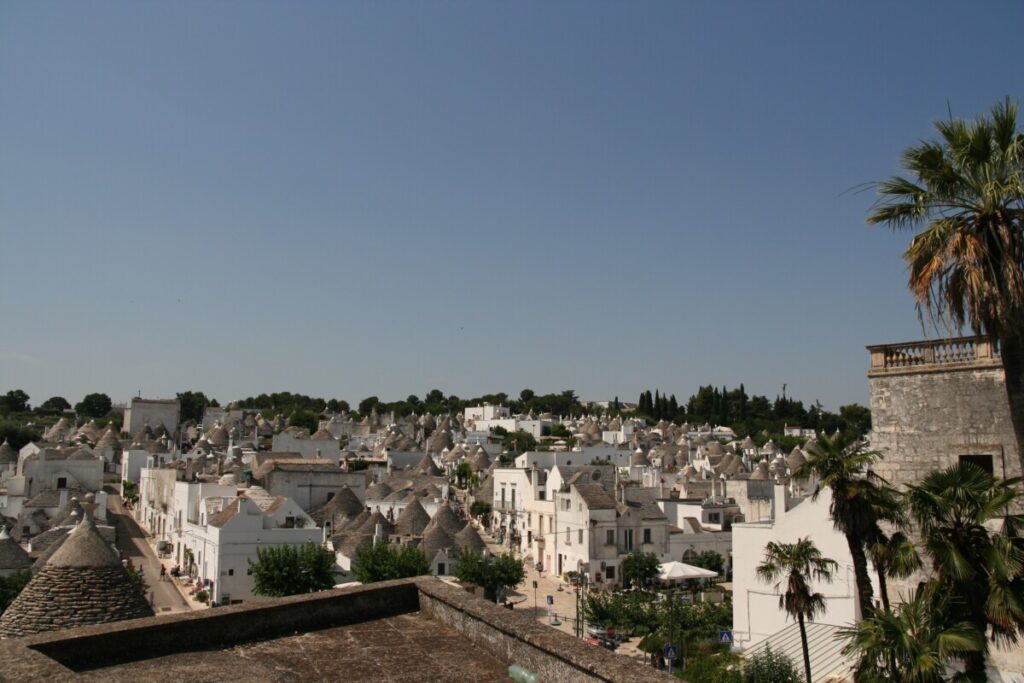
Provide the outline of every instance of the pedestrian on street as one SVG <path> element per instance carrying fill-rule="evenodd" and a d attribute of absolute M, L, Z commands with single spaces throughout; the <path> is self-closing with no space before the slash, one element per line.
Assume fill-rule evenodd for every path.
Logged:
<path fill-rule="evenodd" d="M 165 581 L 166 579 L 166 571 L 167 571 L 165 566 L 161 564 L 160 569 L 159 580 L 161 581 Z"/>

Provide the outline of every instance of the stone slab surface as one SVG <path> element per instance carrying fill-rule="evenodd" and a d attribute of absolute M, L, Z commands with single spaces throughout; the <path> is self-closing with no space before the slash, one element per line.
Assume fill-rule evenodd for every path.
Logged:
<path fill-rule="evenodd" d="M 417 613 L 413 613 L 291 636 L 244 644 L 225 649 L 182 653 L 81 672 L 78 680 L 97 681 L 126 680 L 154 682 L 259 681 L 299 682 L 308 681 L 379 681 L 384 682 L 497 681 L 508 680 L 506 664 L 476 647 L 454 629 Z"/>

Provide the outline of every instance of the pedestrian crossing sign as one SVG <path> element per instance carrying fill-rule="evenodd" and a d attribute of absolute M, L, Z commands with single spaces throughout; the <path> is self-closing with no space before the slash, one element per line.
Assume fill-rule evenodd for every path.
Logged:
<path fill-rule="evenodd" d="M 733 638 L 733 634 L 731 630 L 725 630 L 721 631 L 720 630 L 719 641 L 720 644 L 733 644 L 734 640 Z"/>

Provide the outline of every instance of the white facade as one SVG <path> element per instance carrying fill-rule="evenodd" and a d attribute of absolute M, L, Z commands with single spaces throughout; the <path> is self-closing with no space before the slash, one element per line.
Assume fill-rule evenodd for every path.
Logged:
<path fill-rule="evenodd" d="M 811 589 L 825 596 L 826 610 L 815 621 L 836 626 L 852 626 L 860 617 L 854 570 L 845 537 L 835 529 L 829 514 L 831 499 L 830 489 L 824 488 L 816 502 L 809 497 L 790 500 L 784 486 L 778 485 L 775 492 L 777 504 L 776 519 L 772 522 L 734 524 L 733 529 L 733 560 L 734 608 L 733 631 L 736 647 L 742 649 L 750 648 L 787 626 L 787 615 L 779 606 L 780 592 L 760 581 L 756 574 L 756 567 L 763 561 L 765 547 L 769 542 L 790 543 L 809 537 L 824 557 L 834 559 L 838 564 L 832 583 L 814 581 Z M 869 566 L 869 571 L 877 595 L 877 579 Z"/>
<path fill-rule="evenodd" d="M 255 599 L 252 577 L 248 574 L 249 562 L 257 560 L 257 548 L 287 545 L 320 544 L 322 532 L 295 502 L 282 498 L 272 499 L 255 486 L 236 498 L 205 498 L 201 507 L 198 523 L 185 522 L 183 537 L 184 548 L 190 551 L 192 562 L 190 569 L 210 593 L 210 600 L 219 604 Z"/>
<path fill-rule="evenodd" d="M 340 442 L 335 439 L 322 439 L 300 438 L 288 432 L 281 432 L 273 436 L 271 451 L 283 453 L 297 453 L 306 458 L 331 460 L 335 465 L 339 465 L 341 456 Z"/>

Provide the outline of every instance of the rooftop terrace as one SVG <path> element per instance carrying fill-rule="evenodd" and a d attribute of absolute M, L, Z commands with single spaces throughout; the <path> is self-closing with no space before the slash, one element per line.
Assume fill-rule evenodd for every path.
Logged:
<path fill-rule="evenodd" d="M 987 337 L 961 337 L 941 340 L 929 340 L 905 343 L 868 346 L 871 362 L 868 376 L 872 377 L 885 375 L 927 372 L 938 372 L 998 367 L 1002 366 L 999 350 Z"/>

